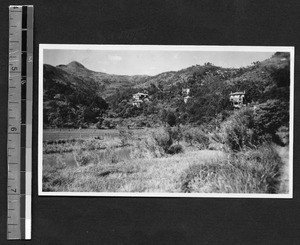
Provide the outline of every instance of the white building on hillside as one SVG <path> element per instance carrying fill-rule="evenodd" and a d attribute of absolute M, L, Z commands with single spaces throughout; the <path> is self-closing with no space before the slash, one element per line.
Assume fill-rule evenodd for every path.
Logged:
<path fill-rule="evenodd" d="M 230 102 L 232 102 L 233 107 L 236 109 L 240 109 L 245 103 L 245 91 L 241 92 L 236 92 L 232 93 L 231 91 L 230 96 Z"/>
<path fill-rule="evenodd" d="M 182 91 L 182 93 L 184 97 L 184 103 L 188 103 L 187 102 L 190 97 L 189 95 L 190 93 L 190 88 L 183 88 Z"/>
<path fill-rule="evenodd" d="M 133 100 L 132 105 L 135 106 L 140 107 L 141 103 L 146 102 L 150 101 L 149 100 L 149 98 L 148 94 L 144 93 L 135 93 L 137 94 L 133 94 Z"/>

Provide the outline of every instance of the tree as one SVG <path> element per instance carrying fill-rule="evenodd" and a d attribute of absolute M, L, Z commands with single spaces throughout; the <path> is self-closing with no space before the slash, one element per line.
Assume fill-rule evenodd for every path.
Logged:
<path fill-rule="evenodd" d="M 103 124 L 104 118 L 102 117 L 98 117 L 98 124 L 97 122 L 96 126 L 98 129 L 102 129 L 103 128 Z"/>
<path fill-rule="evenodd" d="M 168 114 L 166 110 L 164 109 L 162 109 L 160 113 L 160 118 L 162 122 L 166 123 L 167 121 L 167 114 Z"/>
<path fill-rule="evenodd" d="M 172 112 L 168 112 L 167 117 L 167 123 L 172 127 L 176 125 L 176 119 L 177 119 L 174 113 Z"/>
<path fill-rule="evenodd" d="M 284 126 L 288 126 L 289 122 L 289 103 L 284 101 L 276 100 L 268 100 L 268 101 L 264 103 L 259 105 L 257 109 L 255 111 L 255 118 L 254 116 L 255 121 L 255 125 L 254 127 L 258 135 L 269 134 L 273 137 L 274 137 L 279 127 Z"/>

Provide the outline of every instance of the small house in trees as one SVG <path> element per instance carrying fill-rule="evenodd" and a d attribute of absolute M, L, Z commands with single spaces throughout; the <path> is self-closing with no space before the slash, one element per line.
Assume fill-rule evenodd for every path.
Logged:
<path fill-rule="evenodd" d="M 235 110 L 236 109 L 240 109 L 245 103 L 245 93 L 246 95 L 245 91 L 241 92 L 236 92 L 232 93 L 231 91 L 230 96 L 230 101 L 232 104 Z"/>
<path fill-rule="evenodd" d="M 144 93 L 135 93 L 137 94 L 133 94 L 133 100 L 132 105 L 138 107 L 140 107 L 141 103 L 149 101 L 149 98 L 148 94 Z"/>
<path fill-rule="evenodd" d="M 184 97 L 184 103 L 188 103 L 187 102 L 190 97 L 189 95 L 190 93 L 190 88 L 183 88 L 182 90 L 182 94 Z"/>

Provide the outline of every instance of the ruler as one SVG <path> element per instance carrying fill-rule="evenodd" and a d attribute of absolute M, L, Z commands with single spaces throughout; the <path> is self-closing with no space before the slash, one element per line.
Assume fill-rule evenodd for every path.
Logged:
<path fill-rule="evenodd" d="M 32 112 L 33 90 L 33 6 L 30 5 L 26 6 L 9 6 L 9 69 L 8 108 L 7 161 L 8 167 L 7 190 L 7 240 L 20 239 L 31 239 L 31 201 L 32 157 Z"/>

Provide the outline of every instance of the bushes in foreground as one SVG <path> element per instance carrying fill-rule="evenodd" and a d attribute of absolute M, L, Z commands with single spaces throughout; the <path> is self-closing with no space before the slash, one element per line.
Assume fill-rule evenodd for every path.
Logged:
<path fill-rule="evenodd" d="M 191 145 L 195 145 L 196 146 L 200 149 L 207 149 L 209 145 L 209 138 L 206 133 L 204 133 L 201 129 L 197 128 L 189 128 L 185 130 L 184 129 L 183 136 L 185 140 L 185 141 Z"/>
<path fill-rule="evenodd" d="M 169 148 L 173 143 L 173 141 L 169 128 L 159 128 L 154 131 L 152 131 L 152 137 L 157 145 L 162 148 L 164 152 L 167 152 Z"/>
<path fill-rule="evenodd" d="M 221 133 L 223 136 L 223 141 L 229 150 L 236 151 L 244 150 L 248 148 L 252 148 L 258 144 L 258 136 L 254 130 L 254 113 L 253 109 L 249 108 L 245 108 L 238 111 L 228 119 L 221 125 Z"/>
<path fill-rule="evenodd" d="M 282 161 L 272 145 L 264 145 L 258 149 L 241 152 L 237 154 L 232 154 L 228 160 L 215 160 L 210 162 L 206 162 L 202 164 L 195 164 L 186 169 L 180 178 L 181 184 L 181 189 L 183 192 L 210 193 L 277 193 L 278 191 L 280 179 L 280 169 L 282 165 Z"/>
<path fill-rule="evenodd" d="M 185 152 L 184 151 L 183 147 L 180 143 L 179 145 L 179 141 L 176 137 L 180 134 L 177 133 L 177 129 L 169 127 L 161 127 L 149 133 L 141 139 L 134 141 L 134 145 L 132 149 L 131 154 L 132 158 L 145 158 L 150 157 L 152 158 L 161 157 L 167 154 L 176 154 Z M 173 144 L 176 138 L 177 139 L 177 143 Z"/>
<path fill-rule="evenodd" d="M 162 157 L 165 153 L 165 151 L 161 148 L 163 147 L 158 146 L 154 139 L 150 136 L 148 135 L 147 137 L 139 141 L 135 141 L 131 151 L 130 154 L 130 155 L 132 159 L 141 158 L 153 158 Z"/>
<path fill-rule="evenodd" d="M 167 153 L 170 154 L 174 155 L 175 154 L 183 153 L 184 151 L 183 146 L 179 144 L 175 144 L 175 145 L 170 146 Z"/>
<path fill-rule="evenodd" d="M 133 138 L 133 131 L 123 128 L 119 128 L 118 133 L 119 131 L 119 137 L 121 141 L 121 146 L 125 146 L 129 144 L 130 140 L 131 142 Z"/>
<path fill-rule="evenodd" d="M 235 152 L 247 149 L 248 148 L 255 148 L 265 142 L 276 142 L 277 144 L 281 144 L 278 136 L 276 133 L 278 129 L 282 126 L 288 126 L 289 120 L 289 108 L 288 103 L 275 100 L 268 100 L 268 101 L 253 108 L 247 107 L 237 111 L 224 122 L 222 123 L 221 128 L 221 133 L 223 137 L 224 142 L 228 149 Z"/>

